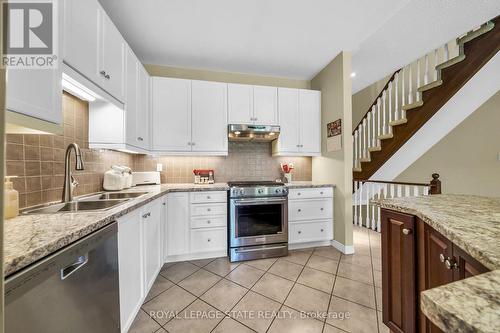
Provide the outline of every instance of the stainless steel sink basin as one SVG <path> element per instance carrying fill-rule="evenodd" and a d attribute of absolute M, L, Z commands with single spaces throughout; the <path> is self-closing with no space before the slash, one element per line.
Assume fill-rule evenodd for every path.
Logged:
<path fill-rule="evenodd" d="M 64 203 L 53 204 L 45 206 L 32 208 L 22 212 L 22 214 L 43 214 L 58 213 L 69 212 L 92 211 L 102 211 L 108 209 L 124 203 L 130 199 L 124 199 L 118 200 L 114 200 L 84 201 L 75 201 Z"/>
<path fill-rule="evenodd" d="M 79 199 L 79 201 L 84 201 L 105 200 L 127 199 L 129 199 L 136 198 L 148 193 L 149 192 L 111 192 L 107 193 L 101 193 L 92 195 L 85 197 Z"/>

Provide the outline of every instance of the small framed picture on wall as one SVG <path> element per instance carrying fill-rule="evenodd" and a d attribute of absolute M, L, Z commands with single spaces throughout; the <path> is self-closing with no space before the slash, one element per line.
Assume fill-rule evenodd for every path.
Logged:
<path fill-rule="evenodd" d="M 333 152 L 338 151 L 342 149 L 342 126 L 341 119 L 339 119 L 334 121 L 327 124 L 327 151 L 329 152 Z"/>

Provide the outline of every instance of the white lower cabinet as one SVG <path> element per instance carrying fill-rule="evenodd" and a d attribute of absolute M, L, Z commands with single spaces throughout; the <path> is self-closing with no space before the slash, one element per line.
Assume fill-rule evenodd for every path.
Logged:
<path fill-rule="evenodd" d="M 324 187 L 325 188 L 290 189 L 289 194 L 288 212 L 289 222 L 289 244 L 294 244 L 329 241 L 333 239 L 333 187 Z"/>
<path fill-rule="evenodd" d="M 145 293 L 146 295 L 155 280 L 162 265 L 161 246 L 162 248 L 161 239 L 161 219 L 162 215 L 161 211 L 162 205 L 162 201 L 158 199 L 145 206 L 141 211 L 142 235 L 144 271 Z"/>
<path fill-rule="evenodd" d="M 126 332 L 132 323 L 140 307 L 145 296 L 144 289 L 144 279 L 142 266 L 143 258 L 141 228 L 141 221 L 140 210 L 136 210 L 118 219 L 118 245 L 119 267 L 120 314 L 120 319 L 122 331 Z"/>
<path fill-rule="evenodd" d="M 167 251 L 165 261 L 174 261 L 207 258 L 211 256 L 219 256 L 224 254 L 227 248 L 227 195 L 226 191 L 209 191 L 205 192 L 189 192 L 169 193 L 167 208 L 166 247 Z"/>

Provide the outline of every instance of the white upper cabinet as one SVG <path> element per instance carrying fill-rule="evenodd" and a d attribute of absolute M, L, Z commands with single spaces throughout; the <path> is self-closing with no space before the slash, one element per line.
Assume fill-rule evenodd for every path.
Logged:
<path fill-rule="evenodd" d="M 100 14 L 99 16 L 100 7 L 97 0 L 64 0 L 65 9 L 64 12 L 64 38 L 63 51 L 64 62 L 90 80 L 97 84 L 99 80 L 98 59 L 99 29 Z"/>
<path fill-rule="evenodd" d="M 156 77 L 152 77 L 152 149 L 158 151 L 174 151 L 183 152 L 191 150 L 191 80 Z"/>
<path fill-rule="evenodd" d="M 278 90 L 279 120 L 280 128 L 280 134 L 276 143 L 279 144 L 279 151 L 282 153 L 292 152 L 293 153 L 297 152 L 299 147 L 299 103 L 298 104 L 299 93 L 298 89 L 280 88 Z"/>
<path fill-rule="evenodd" d="M 125 115 L 125 135 L 126 143 L 135 146 L 140 147 L 142 144 L 141 138 L 138 134 L 137 122 L 141 115 L 138 106 L 138 66 L 140 65 L 135 55 L 129 46 L 126 53 L 126 92 Z"/>
<path fill-rule="evenodd" d="M 137 116 L 136 120 L 137 128 L 137 139 L 139 147 L 145 149 L 150 149 L 150 99 L 151 99 L 150 92 L 151 79 L 148 73 L 143 66 L 139 62 L 137 75 L 138 79 L 137 90 Z"/>
<path fill-rule="evenodd" d="M 228 122 L 231 124 L 253 124 L 253 86 L 249 85 L 235 84 L 228 84 L 228 109 L 229 117 Z"/>
<path fill-rule="evenodd" d="M 321 91 L 285 88 L 278 88 L 278 109 L 280 128 L 280 135 L 278 139 L 273 142 L 273 155 L 292 156 L 319 156 L 321 153 Z"/>
<path fill-rule="evenodd" d="M 101 18 L 100 25 L 100 36 L 99 69 L 99 73 L 101 81 L 101 86 L 109 93 L 119 100 L 124 102 L 124 78 L 125 50 L 126 44 L 120 33 L 111 20 L 104 11 L 105 10 L 100 9 L 99 14 Z"/>
<path fill-rule="evenodd" d="M 57 57 L 58 65 L 57 69 L 8 69 L 6 75 L 6 109 L 18 113 L 53 123 L 58 124 L 62 124 L 62 62 L 61 57 Z M 63 25 L 63 15 L 64 11 L 62 7 L 65 3 L 59 2 L 58 15 L 59 25 Z M 62 53 L 61 45 L 63 44 L 63 32 L 60 31 L 58 44 Z"/>
<path fill-rule="evenodd" d="M 321 93 L 318 91 L 301 89 L 299 92 L 299 111 L 300 145 L 300 152 L 307 154 L 321 154 Z"/>
<path fill-rule="evenodd" d="M 203 81 L 192 81 L 192 144 L 192 152 L 227 152 L 228 146 L 227 123 L 227 84 L 223 83 Z"/>
<path fill-rule="evenodd" d="M 270 125 L 278 125 L 277 98 L 277 87 L 257 86 L 238 84 L 228 84 L 228 122 L 231 124 L 247 124 Z"/>
<path fill-rule="evenodd" d="M 277 96 L 277 87 L 261 86 L 253 86 L 253 102 L 254 114 L 253 118 L 255 124 L 262 125 L 278 125 Z"/>

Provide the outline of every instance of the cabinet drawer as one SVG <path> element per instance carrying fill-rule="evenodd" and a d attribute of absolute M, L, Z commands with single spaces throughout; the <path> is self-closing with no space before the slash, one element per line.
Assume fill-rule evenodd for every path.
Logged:
<path fill-rule="evenodd" d="M 203 228 L 222 227 L 226 227 L 227 225 L 227 217 L 226 215 L 223 215 L 219 216 L 196 217 L 191 218 L 190 228 Z"/>
<path fill-rule="evenodd" d="M 289 199 L 293 200 L 294 199 L 299 199 L 322 198 L 329 198 L 333 197 L 333 188 L 331 187 L 324 187 L 322 188 L 312 188 L 290 189 L 289 192 Z"/>
<path fill-rule="evenodd" d="M 205 192 L 191 192 L 190 195 L 190 202 L 193 203 L 223 203 L 227 202 L 227 192 L 225 191 L 207 191 Z"/>
<path fill-rule="evenodd" d="M 325 240 L 329 240 L 333 238 L 332 233 L 332 221 L 331 220 L 327 221 L 324 221 L 300 223 L 289 223 L 289 243 L 297 243 L 317 241 Z"/>
<path fill-rule="evenodd" d="M 191 253 L 204 252 L 219 251 L 226 250 L 227 246 L 227 227 L 222 227 L 218 228 L 194 229 L 190 231 L 191 239 Z"/>
<path fill-rule="evenodd" d="M 191 216 L 203 216 L 222 215 L 226 214 L 227 209 L 227 205 L 224 203 L 214 203 L 212 204 L 193 204 L 191 205 L 190 210 Z"/>
<path fill-rule="evenodd" d="M 289 221 L 305 221 L 310 220 L 329 219 L 333 218 L 333 201 L 330 199 L 325 199 L 323 200 L 295 200 L 289 201 L 288 208 Z"/>

